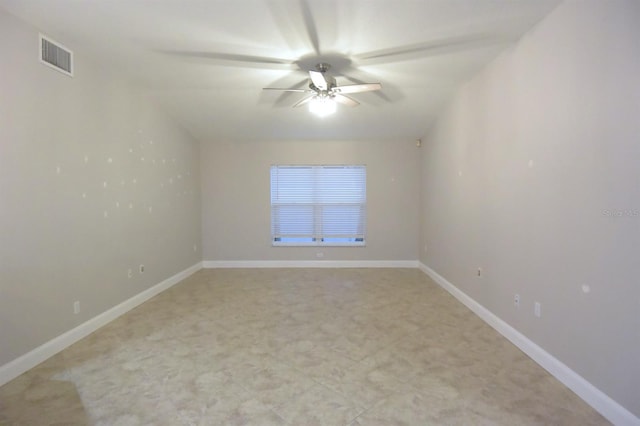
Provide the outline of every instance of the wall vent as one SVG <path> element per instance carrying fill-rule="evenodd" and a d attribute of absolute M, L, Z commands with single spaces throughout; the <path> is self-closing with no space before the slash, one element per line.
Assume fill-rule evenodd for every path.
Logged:
<path fill-rule="evenodd" d="M 39 38 L 40 62 L 67 75 L 73 77 L 73 52 L 57 42 L 41 34 Z"/>

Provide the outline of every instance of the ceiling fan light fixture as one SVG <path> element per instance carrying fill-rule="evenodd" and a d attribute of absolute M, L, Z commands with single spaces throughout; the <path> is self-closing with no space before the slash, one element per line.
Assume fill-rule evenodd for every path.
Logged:
<path fill-rule="evenodd" d="M 324 117 L 332 114 L 336 112 L 337 107 L 335 101 L 331 97 L 327 96 L 316 96 L 311 99 L 309 106 L 309 110 L 314 114 L 320 117 Z"/>

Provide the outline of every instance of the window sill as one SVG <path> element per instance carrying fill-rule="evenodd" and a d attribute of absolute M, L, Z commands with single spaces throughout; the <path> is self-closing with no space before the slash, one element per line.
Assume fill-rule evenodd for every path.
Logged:
<path fill-rule="evenodd" d="M 272 247 L 366 247 L 366 242 L 356 243 L 292 243 L 288 242 L 284 243 L 276 242 L 272 242 Z"/>

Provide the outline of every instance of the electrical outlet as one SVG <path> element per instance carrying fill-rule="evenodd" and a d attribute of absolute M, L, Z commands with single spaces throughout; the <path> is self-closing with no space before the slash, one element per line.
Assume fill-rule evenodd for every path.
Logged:
<path fill-rule="evenodd" d="M 534 305 L 534 315 L 539 318 L 541 317 L 541 306 L 540 302 L 535 302 Z"/>
<path fill-rule="evenodd" d="M 139 267 L 139 272 L 140 274 L 144 273 L 145 269 L 145 267 L 142 263 Z"/>
<path fill-rule="evenodd" d="M 75 314 L 79 314 L 80 310 L 80 301 L 75 301 L 73 304 L 73 313 Z"/>
<path fill-rule="evenodd" d="M 520 306 L 520 296 L 519 294 L 515 294 L 514 297 L 514 306 L 517 308 L 521 307 Z"/>
<path fill-rule="evenodd" d="M 477 276 L 480 277 L 482 276 L 482 268 L 478 268 L 477 271 Z"/>

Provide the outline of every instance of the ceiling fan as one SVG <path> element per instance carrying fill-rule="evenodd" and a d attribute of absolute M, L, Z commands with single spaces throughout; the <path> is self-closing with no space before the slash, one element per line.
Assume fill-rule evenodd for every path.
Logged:
<path fill-rule="evenodd" d="M 338 86 L 334 77 L 326 74 L 332 65 L 323 62 L 316 65 L 316 71 L 310 69 L 309 74 L 310 80 L 308 89 L 264 88 L 264 90 L 274 90 L 287 92 L 312 93 L 292 106 L 299 107 L 306 104 L 310 104 L 310 110 L 320 116 L 324 116 L 335 112 L 337 103 L 353 107 L 359 106 L 359 102 L 346 95 L 347 94 L 381 90 L 383 86 L 379 83 L 364 83 Z"/>

